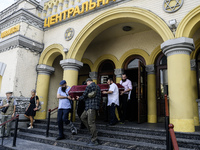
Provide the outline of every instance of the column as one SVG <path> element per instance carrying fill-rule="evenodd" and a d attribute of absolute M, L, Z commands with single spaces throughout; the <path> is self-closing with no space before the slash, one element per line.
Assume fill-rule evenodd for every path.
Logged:
<path fill-rule="evenodd" d="M 64 70 L 64 72 L 63 79 L 66 80 L 68 86 L 72 87 L 73 85 L 77 85 L 78 81 L 78 71 L 83 65 L 83 63 L 74 59 L 67 59 L 60 61 L 60 64 Z M 74 105 L 72 117 L 73 118 L 72 121 L 75 121 L 76 105 L 76 101 L 74 101 Z"/>
<path fill-rule="evenodd" d="M 94 82 L 97 84 L 97 80 L 98 74 L 97 72 L 89 72 L 89 76 L 93 81 Z"/>
<path fill-rule="evenodd" d="M 120 83 L 122 74 L 124 73 L 124 70 L 120 68 L 121 69 L 115 69 L 114 73 L 116 76 L 116 83 Z"/>
<path fill-rule="evenodd" d="M 148 107 L 147 105 L 148 109 L 148 123 L 157 123 L 157 110 L 156 93 L 156 81 L 155 70 L 155 66 L 153 65 L 147 65 L 146 68 L 146 70 L 148 74 L 147 81 L 148 81 L 147 86 L 147 99 L 148 103 L 147 101 Z"/>
<path fill-rule="evenodd" d="M 162 44 L 161 43 L 161 48 L 163 52 L 167 57 L 168 64 L 168 75 L 169 97 L 169 107 L 170 123 L 174 124 L 174 130 L 180 132 L 194 132 L 195 130 L 194 125 L 193 104 L 191 90 L 192 92 L 191 79 L 190 57 L 191 52 L 194 50 L 194 44 L 193 39 L 189 38 L 182 37 L 180 38 L 174 39 L 166 41 Z"/>
<path fill-rule="evenodd" d="M 53 8 L 53 10 L 52 14 L 56 14 L 57 12 L 57 10 L 58 6 L 54 5 Z"/>
<path fill-rule="evenodd" d="M 64 10 L 66 7 L 67 9 L 69 5 L 69 1 L 68 0 L 64 0 Z"/>
<path fill-rule="evenodd" d="M 197 99 L 196 101 L 198 104 L 198 113 L 200 119 L 200 99 Z M 200 125 L 200 120 L 199 123 Z"/>
<path fill-rule="evenodd" d="M 191 63 L 191 77 L 192 91 L 191 90 L 192 94 L 193 107 L 194 119 L 194 124 L 195 126 L 199 126 L 199 118 L 198 109 L 198 105 L 196 101 L 196 100 L 198 97 L 197 81 L 196 68 L 196 60 L 194 59 L 190 61 Z"/>
<path fill-rule="evenodd" d="M 54 68 L 50 66 L 42 64 L 37 66 L 38 77 L 37 82 L 37 87 L 36 91 L 38 96 L 41 103 L 41 110 L 37 112 L 35 117 L 33 118 L 38 119 L 46 119 L 47 112 L 48 97 L 49 88 L 50 76 L 54 71 Z"/>
<path fill-rule="evenodd" d="M 69 0 L 69 4 L 68 7 L 70 8 L 74 6 L 74 0 Z"/>

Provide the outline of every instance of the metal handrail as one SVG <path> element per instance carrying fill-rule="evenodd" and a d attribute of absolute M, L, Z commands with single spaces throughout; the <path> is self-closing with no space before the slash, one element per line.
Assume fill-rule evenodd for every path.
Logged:
<path fill-rule="evenodd" d="M 17 134 L 18 124 L 19 118 L 19 114 L 17 114 L 17 115 L 9 120 L 4 122 L 5 123 L 0 124 L 1 127 L 2 125 L 2 128 L 5 128 L 5 124 L 14 120 L 15 118 L 15 128 L 13 140 L 13 145 L 11 146 L 16 147 L 16 142 Z M 2 140 L 2 145 L 3 147 L 4 133 L 3 131 Z M 2 130 L 4 131 L 6 130 Z"/>
<path fill-rule="evenodd" d="M 47 138 L 49 135 L 49 131 L 50 121 L 50 117 L 52 112 L 58 109 L 58 107 L 55 108 L 51 110 L 50 108 L 48 111 L 48 119 L 47 123 L 46 136 Z"/>
<path fill-rule="evenodd" d="M 179 150 L 178 144 L 176 138 L 174 130 L 173 131 L 174 125 L 173 124 L 169 124 L 169 127 L 168 125 L 170 134 L 171 137 L 174 150 Z"/>

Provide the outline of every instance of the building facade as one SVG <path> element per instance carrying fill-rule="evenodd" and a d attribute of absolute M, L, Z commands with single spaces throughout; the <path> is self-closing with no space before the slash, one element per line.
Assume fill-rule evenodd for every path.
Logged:
<path fill-rule="evenodd" d="M 13 90 L 15 97 L 29 97 L 31 89 L 35 88 L 42 104 L 42 109 L 37 114 L 37 119 L 45 119 L 49 108 L 55 108 L 58 104 L 56 93 L 60 80 L 65 79 L 69 86 L 81 84 L 86 78 L 91 77 L 96 83 L 100 84 L 105 83 L 105 78 L 112 77 L 118 83 L 120 82 L 122 73 L 126 73 L 128 77 L 136 87 L 136 99 L 138 99 L 134 106 L 137 111 L 133 114 L 138 122 L 145 122 L 152 123 L 163 122 L 165 113 L 164 106 L 164 95 L 167 94 L 169 99 L 170 121 L 175 127 L 175 131 L 186 132 L 195 132 L 195 126 L 199 126 L 198 98 L 200 97 L 199 79 L 200 57 L 199 51 L 200 47 L 200 1 L 196 0 L 151 0 L 69 0 L 42 0 L 38 2 L 34 0 L 18 0 L 12 5 L 4 10 L 0 14 L 0 30 L 1 34 L 0 43 L 0 95 L 2 98 L 7 90 Z"/>

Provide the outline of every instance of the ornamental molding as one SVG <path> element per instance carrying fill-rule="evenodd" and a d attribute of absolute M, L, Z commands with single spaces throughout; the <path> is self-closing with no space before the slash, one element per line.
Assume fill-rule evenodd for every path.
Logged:
<path fill-rule="evenodd" d="M 43 31 L 43 19 L 40 18 L 36 16 L 28 11 L 24 9 L 20 9 L 13 14 L 1 20 L 0 21 L 0 31 L 4 30 L 10 27 L 20 23 L 23 22 L 24 22 L 42 31 Z"/>
<path fill-rule="evenodd" d="M 65 35 L 65 40 L 68 41 L 69 41 L 74 37 L 75 31 L 73 28 L 68 28 L 65 32 L 64 37 Z"/>
<path fill-rule="evenodd" d="M 164 0 L 163 7 L 164 11 L 168 13 L 173 13 L 177 11 L 183 6 L 184 0 Z M 175 5 L 172 5 L 173 4 Z"/>
<path fill-rule="evenodd" d="M 114 73 L 116 76 L 116 77 L 120 78 L 124 72 L 124 70 L 122 69 L 116 69 L 115 68 Z"/>
<path fill-rule="evenodd" d="M 155 74 L 155 68 L 154 64 L 150 65 L 147 65 L 145 69 L 149 76 L 150 73 L 151 74 Z"/>
<path fill-rule="evenodd" d="M 27 49 L 31 51 L 38 52 L 36 53 L 41 53 L 43 51 L 44 45 L 43 43 L 40 43 L 24 36 L 22 35 L 15 35 L 17 36 L 13 36 L 7 39 L 0 42 L 0 53 L 3 52 L 13 49 L 18 47 Z"/>
<path fill-rule="evenodd" d="M 196 61 L 197 60 L 193 59 L 191 61 L 190 59 L 191 69 L 191 70 L 196 71 Z"/>
<path fill-rule="evenodd" d="M 161 44 L 161 48 L 163 52 L 167 57 L 172 55 L 179 54 L 183 54 L 190 55 L 193 50 L 195 49 L 195 45 L 193 40 L 192 38 L 180 37 L 182 38 L 173 39 L 166 41 L 165 42 Z"/>
<path fill-rule="evenodd" d="M 61 60 L 60 63 L 61 67 L 65 70 L 74 70 L 78 71 L 83 65 L 83 63 L 77 60 L 73 59 L 63 59 L 65 60 Z"/>
<path fill-rule="evenodd" d="M 89 72 L 89 77 L 93 80 L 97 80 L 98 74 L 97 72 Z"/>
<path fill-rule="evenodd" d="M 40 74 L 50 75 L 56 70 L 52 67 L 44 64 L 39 64 L 41 65 L 38 65 L 36 69 L 39 75 Z"/>
<path fill-rule="evenodd" d="M 4 73 L 6 68 L 6 64 L 2 62 L 0 62 L 0 74 L 2 77 Z"/>

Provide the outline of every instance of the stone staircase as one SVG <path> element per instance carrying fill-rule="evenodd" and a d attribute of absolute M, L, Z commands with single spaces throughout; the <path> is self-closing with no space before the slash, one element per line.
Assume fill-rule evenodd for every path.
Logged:
<path fill-rule="evenodd" d="M 146 126 L 143 124 L 122 125 L 110 126 L 106 126 L 105 123 L 97 123 L 98 137 L 100 145 L 94 147 L 86 145 L 90 138 L 89 132 L 85 129 L 79 130 L 77 135 L 71 135 L 69 127 L 65 126 L 64 130 L 65 130 L 66 140 L 57 141 L 55 140 L 58 135 L 58 129 L 57 125 L 56 120 L 51 120 L 49 135 L 48 139 L 45 135 L 46 133 L 46 125 L 47 121 L 43 120 L 44 121 L 38 120 L 34 123 L 34 128 L 32 129 L 21 128 L 18 133 L 18 137 L 17 141 L 25 142 L 29 141 L 41 144 L 54 147 L 58 150 L 61 148 L 66 148 L 76 150 L 123 150 L 127 149 L 132 150 L 162 150 L 166 149 L 165 142 L 165 132 L 164 127 L 160 128 L 156 128 L 151 124 L 146 124 Z M 193 149 L 200 150 L 200 132 L 193 133 L 176 133 L 176 135 L 179 147 L 184 150 L 189 149 L 187 150 Z M 80 123 L 76 122 L 75 125 L 78 129 Z"/>

